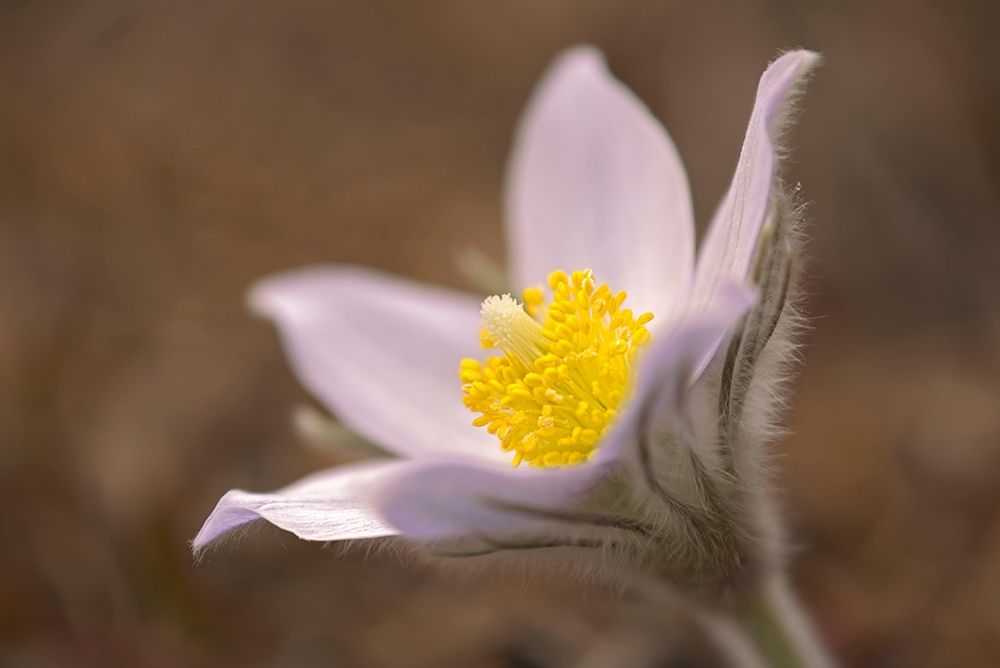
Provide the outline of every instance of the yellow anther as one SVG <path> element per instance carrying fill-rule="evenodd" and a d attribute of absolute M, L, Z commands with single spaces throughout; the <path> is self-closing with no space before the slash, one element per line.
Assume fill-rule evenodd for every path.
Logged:
<path fill-rule="evenodd" d="M 610 310 L 615 311 L 620 307 L 627 297 L 627 293 L 624 291 L 619 291 L 614 297 L 611 302 L 609 306 Z"/>
<path fill-rule="evenodd" d="M 548 298 L 537 285 L 523 291 L 523 306 L 508 295 L 491 297 L 483 302 L 481 339 L 484 347 L 497 349 L 498 353 L 482 362 L 467 357 L 459 362 L 459 377 L 462 382 L 463 404 L 479 415 L 472 422 L 496 435 L 504 451 L 512 452 L 514 466 L 525 462 L 536 467 L 575 465 L 590 459 L 616 414 L 618 406 L 631 387 L 635 354 L 651 337 L 645 326 L 653 317 L 649 312 L 636 316 L 624 306 L 626 292 L 613 293 L 606 284 L 598 284 L 590 270 L 572 272 L 554 271 L 546 278 L 550 292 Z"/>
<path fill-rule="evenodd" d="M 644 327 L 640 327 L 633 332 L 631 342 L 633 346 L 642 346 L 649 340 L 650 336 L 648 329 Z"/>
<path fill-rule="evenodd" d="M 489 349 L 494 348 L 496 344 L 490 336 L 489 332 L 484 328 L 480 330 L 480 341 L 482 349 Z"/>
<path fill-rule="evenodd" d="M 541 368 L 551 367 L 558 364 L 560 360 L 559 356 L 549 353 L 537 359 L 534 363 L 536 367 Z"/>
<path fill-rule="evenodd" d="M 574 350 L 574 346 L 569 341 L 563 340 L 559 340 L 553 344 L 552 348 L 555 353 L 560 356 L 565 357 L 571 354 Z"/>
<path fill-rule="evenodd" d="M 532 393 L 522 385 L 513 384 L 507 387 L 507 394 L 515 398 L 521 398 L 528 399 L 532 398 Z"/>
<path fill-rule="evenodd" d="M 540 375 L 536 373 L 529 373 L 524 377 L 523 382 L 530 387 L 538 387 L 544 385 L 544 378 Z"/>
<path fill-rule="evenodd" d="M 568 279 L 567 275 L 564 271 L 559 270 L 551 272 L 548 276 L 548 285 L 552 290 L 556 290 L 559 286 L 567 283 Z"/>
<path fill-rule="evenodd" d="M 544 295 L 540 286 L 533 286 L 525 289 L 522 294 L 526 311 L 534 318 L 537 314 L 538 309 L 544 302 Z"/>

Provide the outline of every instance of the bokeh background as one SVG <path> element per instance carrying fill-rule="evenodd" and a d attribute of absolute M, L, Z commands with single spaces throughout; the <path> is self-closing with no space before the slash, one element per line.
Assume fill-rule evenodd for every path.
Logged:
<path fill-rule="evenodd" d="M 737 2 L 442 2 L 11 0 L 0 6 L 0 660 L 3 666 L 370 666 L 391 668 L 614 665 L 600 655 L 615 638 L 631 649 L 637 666 L 707 666 L 715 661 L 683 621 L 649 629 L 603 592 L 557 583 L 526 588 L 510 577 L 461 584 L 387 555 L 341 554 L 265 526 L 195 565 L 186 545 L 222 491 L 234 487 L 271 490 L 341 456 L 303 441 L 289 424 L 293 408 L 313 403 L 291 376 L 272 327 L 246 313 L 242 293 L 254 277 L 324 260 L 364 264 L 422 280 L 469 288 L 454 259 L 471 247 L 502 263 L 500 187 L 512 129 L 536 78 L 559 49 L 584 40 L 605 49 L 613 69 L 666 124 L 688 165 L 699 220 L 708 218 L 734 167 L 758 75 L 779 49 L 806 45 L 827 57 L 806 96 L 787 173 L 802 184 L 811 223 L 810 333 L 789 421 L 794 435 L 777 446 L 787 508 L 798 546 L 793 576 L 834 652 L 849 666 L 986 666 L 1000 661 L 1000 102 L 1000 13 L 995 2 L 749 0 Z"/>

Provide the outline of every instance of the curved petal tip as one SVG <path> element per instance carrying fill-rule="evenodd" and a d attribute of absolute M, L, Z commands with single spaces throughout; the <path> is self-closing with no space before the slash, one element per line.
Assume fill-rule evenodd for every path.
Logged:
<path fill-rule="evenodd" d="M 370 460 L 315 473 L 289 486 L 271 493 L 252 493 L 241 490 L 231 490 L 221 498 L 192 542 L 192 549 L 197 556 L 208 546 L 229 532 L 256 520 L 264 520 L 305 540 L 324 541 L 350 540 L 385 537 L 397 534 L 363 498 L 386 483 L 396 471 L 407 466 L 408 462 L 397 460 Z"/>
<path fill-rule="evenodd" d="M 709 303 L 725 280 L 745 281 L 761 230 L 772 203 L 778 181 L 781 135 L 787 126 L 795 100 L 810 72 L 820 61 L 819 54 L 806 50 L 796 50 L 785 53 L 772 62 L 760 78 L 756 98 L 735 172 L 730 187 L 710 225 L 698 256 L 695 283 L 695 301 L 704 305 Z"/>

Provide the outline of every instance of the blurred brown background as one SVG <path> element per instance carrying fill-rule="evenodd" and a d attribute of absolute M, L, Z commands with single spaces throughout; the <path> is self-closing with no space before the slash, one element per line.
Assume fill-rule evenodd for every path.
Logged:
<path fill-rule="evenodd" d="M 244 311 L 242 291 L 255 276 L 321 260 L 362 263 L 424 280 L 468 288 L 452 260 L 466 246 L 502 261 L 499 203 L 502 172 L 515 119 L 538 75 L 559 49 L 584 40 L 604 48 L 614 71 L 642 96 L 670 130 L 689 169 L 700 221 L 709 215 L 732 173 L 758 76 L 779 49 L 806 45 L 827 57 L 805 99 L 788 174 L 803 183 L 812 223 L 812 332 L 780 462 L 799 553 L 794 577 L 836 654 L 850 666 L 986 666 L 1000 661 L 1000 136 L 997 3 L 890 0 L 886 2 L 432 2 L 11 0 L 0 5 L 0 664 L 7 666 L 561 666 L 602 651 L 602 643 L 632 627 L 631 647 L 654 665 L 711 665 L 712 661 L 683 625 L 645 634 L 604 594 L 562 586 L 526 589 L 510 578 L 460 585 L 386 556 L 340 555 L 265 526 L 195 566 L 186 545 L 220 494 L 231 486 L 269 490 L 335 460 L 302 444 L 289 425 L 290 410 L 308 399 L 292 377 L 271 327 Z"/>

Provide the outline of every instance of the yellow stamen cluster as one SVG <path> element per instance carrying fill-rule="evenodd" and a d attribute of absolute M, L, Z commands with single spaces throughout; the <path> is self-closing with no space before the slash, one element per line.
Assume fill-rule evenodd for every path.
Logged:
<path fill-rule="evenodd" d="M 513 466 L 526 462 L 534 466 L 567 466 L 590 460 L 603 433 L 614 419 L 621 401 L 629 388 L 630 373 L 637 351 L 651 338 L 645 326 L 654 316 L 649 312 L 635 317 L 630 309 L 623 307 L 626 292 L 613 293 L 606 284 L 597 285 L 591 271 L 576 271 L 570 276 L 558 270 L 547 277 L 553 297 L 546 307 L 542 288 L 530 287 L 523 292 L 524 307 L 509 295 L 489 297 L 482 305 L 483 328 L 481 335 L 484 348 L 497 348 L 502 354 L 480 360 L 464 358 L 460 365 L 464 404 L 479 415 L 472 423 L 497 435 L 504 450 L 513 452 Z"/>

